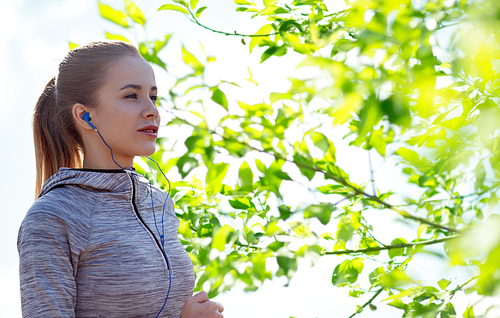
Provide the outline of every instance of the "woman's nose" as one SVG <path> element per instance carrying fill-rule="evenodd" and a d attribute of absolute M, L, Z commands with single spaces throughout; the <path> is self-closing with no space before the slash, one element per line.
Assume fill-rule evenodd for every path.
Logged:
<path fill-rule="evenodd" d="M 156 107 L 156 102 L 148 98 L 149 102 L 147 102 L 146 108 L 143 113 L 143 115 L 145 118 L 149 118 L 151 117 L 156 118 L 159 116 L 159 112 L 157 106 Z"/>

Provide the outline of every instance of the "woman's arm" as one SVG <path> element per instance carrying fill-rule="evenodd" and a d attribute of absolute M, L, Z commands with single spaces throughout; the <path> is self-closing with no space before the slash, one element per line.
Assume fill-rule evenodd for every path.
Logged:
<path fill-rule="evenodd" d="M 18 248 L 20 259 L 20 278 L 21 296 L 23 317 L 75 317 L 76 286 L 66 223 L 52 214 L 39 211 L 33 213 L 28 213 L 21 226 L 18 238 Z"/>

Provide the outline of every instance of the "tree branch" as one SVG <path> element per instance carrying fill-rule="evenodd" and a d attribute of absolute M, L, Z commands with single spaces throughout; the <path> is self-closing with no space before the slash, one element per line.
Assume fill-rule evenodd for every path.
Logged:
<path fill-rule="evenodd" d="M 238 33 L 235 31 L 232 33 L 216 30 L 215 30 L 200 23 L 196 17 L 193 13 L 189 8 L 186 8 L 189 12 L 191 16 L 191 20 L 190 18 L 189 20 L 201 27 L 215 33 L 222 34 L 228 36 L 232 36 L 251 37 L 265 37 L 279 34 L 279 32 L 272 33 L 268 34 L 242 34 Z"/>
<path fill-rule="evenodd" d="M 362 249 L 348 250 L 339 251 L 325 252 L 321 253 L 324 255 L 336 255 L 353 254 L 357 254 L 366 253 L 384 250 L 388 250 L 402 248 L 417 246 L 422 245 L 426 246 L 440 243 L 459 237 L 459 235 L 455 235 L 451 236 L 445 237 L 438 239 L 424 241 L 401 244 L 397 244 L 384 246 L 367 248 Z"/>
<path fill-rule="evenodd" d="M 373 296 L 373 297 L 369 299 L 366 303 L 361 306 L 361 310 L 354 313 L 350 316 L 348 317 L 351 318 L 358 314 L 362 312 L 362 308 L 363 309 L 367 306 L 371 304 L 375 299 L 384 289 L 385 288 L 380 288 Z"/>
<path fill-rule="evenodd" d="M 212 134 L 220 137 L 227 141 L 235 142 L 245 146 L 253 150 L 273 156 L 278 160 L 282 160 L 294 164 L 299 167 L 309 170 L 324 174 L 327 178 L 331 179 L 347 188 L 349 188 L 353 191 L 355 195 L 361 195 L 372 201 L 377 203 L 386 208 L 395 211 L 404 218 L 409 219 L 443 230 L 450 232 L 458 232 L 458 230 L 444 225 L 432 222 L 426 219 L 411 214 L 403 210 L 398 209 L 394 206 L 378 198 L 377 196 L 371 195 L 351 184 L 344 179 L 332 173 L 316 167 L 294 161 L 275 153 L 271 153 L 265 150 L 254 147 L 244 142 L 227 137 L 207 128 L 201 128 L 198 126 L 190 123 L 186 120 L 181 120 L 195 129 L 201 129 Z"/>
<path fill-rule="evenodd" d="M 275 153 L 270 153 L 266 151 L 252 146 L 244 142 L 228 138 L 214 131 L 208 131 L 213 134 L 217 135 L 226 140 L 237 142 L 250 148 L 256 151 L 270 155 L 272 155 L 277 159 L 292 163 L 302 168 L 310 170 L 324 174 L 325 176 L 350 189 L 353 190 L 356 195 L 360 195 L 364 196 L 370 200 L 375 202 L 385 207 L 386 208 L 394 211 L 401 215 L 402 217 L 423 223 L 436 228 L 451 232 L 458 232 L 458 230 L 447 226 L 432 222 L 424 218 L 418 217 L 411 214 L 405 211 L 398 209 L 394 206 L 380 199 L 376 196 L 371 195 L 356 187 L 347 182 L 346 180 L 331 173 L 322 169 L 321 169 L 294 161 L 283 157 Z"/>

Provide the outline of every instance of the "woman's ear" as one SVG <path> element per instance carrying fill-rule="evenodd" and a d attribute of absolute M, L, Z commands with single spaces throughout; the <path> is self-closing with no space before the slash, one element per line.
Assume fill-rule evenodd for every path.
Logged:
<path fill-rule="evenodd" d="M 88 113 L 87 108 L 83 105 L 79 103 L 75 103 L 72 109 L 72 113 L 75 123 L 75 124 L 79 129 L 88 130 L 94 130 L 94 129 L 84 118 L 84 113 Z"/>

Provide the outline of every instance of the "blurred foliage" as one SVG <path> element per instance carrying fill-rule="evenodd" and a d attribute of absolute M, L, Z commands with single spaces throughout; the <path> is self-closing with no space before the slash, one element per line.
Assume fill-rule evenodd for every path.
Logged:
<path fill-rule="evenodd" d="M 259 54 L 262 64 L 292 56 L 302 59 L 299 68 L 309 71 L 310 77 L 291 77 L 288 91 L 271 93 L 263 102 L 255 104 L 227 94 L 227 87 L 240 84 L 221 81 L 215 85 L 207 82 L 207 65 L 216 59 L 212 55 L 196 56 L 183 46 L 181 56 L 189 71 L 179 77 L 159 105 L 174 117 L 166 126 L 172 134 L 158 140 L 159 151 L 154 155 L 165 171 L 178 172 L 180 180 L 172 184 L 172 195 L 180 222 L 179 235 L 194 264 L 197 276 L 196 290 L 207 289 L 211 297 L 236 285 L 250 292 L 274 277 L 292 278 L 301 263 L 312 265 L 321 257 L 344 256 L 332 272 L 332 284 L 349 289 L 350 297 L 366 297 L 368 301 L 354 310 L 352 317 L 366 309 L 377 310 L 372 302 L 380 295 L 385 303 L 402 311 L 402 317 L 457 317 L 452 300 L 457 292 L 476 293 L 485 297 L 498 295 L 500 287 L 500 219 L 497 213 L 500 166 L 500 40 L 500 4 L 493 0 L 348 0 L 344 3 L 318 0 L 276 1 L 234 0 L 237 12 L 260 21 L 262 25 L 252 34 L 214 30 L 198 21 L 209 5 L 206 1 L 173 0 L 161 6 L 156 14 L 182 14 L 199 26 L 217 33 L 240 37 L 252 55 Z M 472 274 L 469 280 L 458 282 L 447 276 L 428 285 L 418 277 L 409 277 L 406 271 L 418 254 L 430 250 L 425 246 L 434 245 L 444 252 L 441 260 L 455 266 L 467 266 Z M 362 183 L 353 181 L 347 171 L 353 168 L 339 166 L 333 135 L 343 130 L 350 146 L 365 152 L 370 174 Z M 392 211 L 413 230 L 406 239 L 394 236 L 391 242 L 381 242 L 376 234 L 388 229 L 376 229 L 364 217 L 382 210 Z M 148 19 L 133 2 L 127 0 L 121 10 L 98 3 L 102 17 L 127 29 L 145 27 Z M 372 156 L 391 164 L 393 175 L 402 175 L 411 190 L 409 194 L 396 186 L 383 193 L 377 188 L 371 161 Z M 145 59 L 165 70 L 169 67 L 159 56 L 171 36 L 167 35 L 161 39 L 136 42 Z M 285 193 L 284 184 L 293 184 L 302 193 Z M 469 305 L 462 317 L 475 317 L 473 305 Z M 108 38 L 128 41 L 125 36 L 106 33 Z M 138 171 L 155 177 L 157 171 L 147 172 L 137 164 Z M 249 82 L 258 85 L 249 67 Z M 166 181 L 158 177 L 157 184 L 164 187 Z M 214 122 L 211 111 L 222 116 Z"/>

